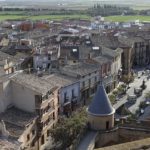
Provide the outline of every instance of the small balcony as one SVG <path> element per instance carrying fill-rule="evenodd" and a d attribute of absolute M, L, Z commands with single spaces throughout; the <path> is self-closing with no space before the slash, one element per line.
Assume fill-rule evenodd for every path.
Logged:
<path fill-rule="evenodd" d="M 73 96 L 71 100 L 73 102 L 77 102 L 78 99 L 77 96 Z"/>
<path fill-rule="evenodd" d="M 42 117 L 43 115 L 43 117 L 50 114 L 54 112 L 55 109 L 52 107 L 49 109 L 44 113 L 43 113 Z"/>
<path fill-rule="evenodd" d="M 51 127 L 55 122 L 55 121 L 56 120 L 52 119 L 50 121 L 43 126 L 43 130 L 47 130 L 46 129 Z"/>
<path fill-rule="evenodd" d="M 66 105 L 69 101 L 69 97 L 65 97 L 67 98 L 64 98 L 64 105 Z"/>
<path fill-rule="evenodd" d="M 52 98 L 42 101 L 41 106 L 41 108 L 44 108 L 48 106 L 48 104 L 54 100 L 53 96 Z"/>

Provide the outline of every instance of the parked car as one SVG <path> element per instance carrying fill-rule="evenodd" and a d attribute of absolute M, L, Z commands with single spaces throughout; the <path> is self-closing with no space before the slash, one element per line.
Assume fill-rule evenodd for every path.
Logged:
<path fill-rule="evenodd" d="M 133 94 L 134 95 L 128 95 L 128 99 L 127 97 L 129 103 L 132 104 L 136 102 L 137 96 Z"/>
<path fill-rule="evenodd" d="M 142 95 L 142 88 L 134 88 L 134 94 L 138 97 Z"/>

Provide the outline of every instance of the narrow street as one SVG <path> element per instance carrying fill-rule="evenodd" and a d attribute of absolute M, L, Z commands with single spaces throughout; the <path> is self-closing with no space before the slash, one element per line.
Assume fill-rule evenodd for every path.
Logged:
<path fill-rule="evenodd" d="M 137 111 L 141 102 L 145 101 L 145 94 L 150 91 L 150 80 L 147 80 L 147 75 L 141 75 L 141 71 L 138 73 L 140 74 L 140 78 L 136 77 L 133 83 L 130 84 L 130 89 L 128 89 L 127 94 L 129 95 L 133 95 L 134 93 L 134 88 L 139 88 L 142 84 L 144 79 L 144 81 L 146 81 L 145 83 L 147 87 L 145 90 L 144 89 L 141 96 L 137 98 L 136 102 L 132 105 L 127 108 L 131 111 L 129 112 L 132 112 L 134 114 L 136 113 L 136 109 Z"/>
<path fill-rule="evenodd" d="M 123 97 L 115 104 L 114 105 L 113 107 L 116 109 L 117 109 L 124 104 L 126 104 L 126 105 L 130 111 L 131 112 L 134 114 L 136 113 L 136 110 L 138 110 L 140 103 L 144 101 L 145 99 L 145 93 L 149 92 L 150 90 L 150 80 L 147 80 L 147 75 L 145 74 L 146 75 L 142 75 L 142 71 L 139 71 L 138 76 L 139 74 L 140 78 L 136 77 L 135 76 L 134 82 L 133 82 L 129 84 L 130 88 L 127 90 L 127 94 Z M 143 89 L 142 95 L 139 97 L 137 99 L 135 103 L 131 105 L 128 105 L 127 102 L 128 100 L 127 99 L 128 95 L 134 95 L 134 88 L 139 88 L 142 84 L 144 79 L 144 81 L 146 81 L 145 83 L 147 87 L 144 91 Z"/>
<path fill-rule="evenodd" d="M 97 134 L 99 134 L 95 131 L 96 132 L 92 131 L 89 131 L 81 142 L 80 141 L 78 148 L 77 146 L 77 150 L 92 150 L 94 147 L 94 142 L 92 141 L 94 141 Z"/>

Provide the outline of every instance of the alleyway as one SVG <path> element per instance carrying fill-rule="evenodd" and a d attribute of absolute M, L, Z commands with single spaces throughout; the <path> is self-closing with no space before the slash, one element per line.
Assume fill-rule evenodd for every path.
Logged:
<path fill-rule="evenodd" d="M 94 146 L 94 142 L 92 142 L 96 140 L 94 140 L 97 134 L 97 132 L 95 131 L 89 131 L 84 138 L 80 143 L 77 149 L 78 150 L 93 150 Z"/>

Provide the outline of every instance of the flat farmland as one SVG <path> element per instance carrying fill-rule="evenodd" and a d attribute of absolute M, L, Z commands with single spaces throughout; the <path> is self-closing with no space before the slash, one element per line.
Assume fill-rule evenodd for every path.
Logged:
<path fill-rule="evenodd" d="M 39 20 L 56 20 L 71 19 L 90 19 L 91 17 L 87 15 L 35 15 L 31 16 L 33 15 L 29 15 L 19 14 L 20 15 L 16 14 L 0 14 L 0 19 L 1 21 L 8 20 L 15 20 L 24 19 Z"/>
<path fill-rule="evenodd" d="M 150 16 L 142 16 L 137 15 L 133 16 L 109 16 L 104 18 L 109 21 L 120 22 L 126 22 L 134 20 L 147 21 L 149 22 L 150 20 Z"/>

